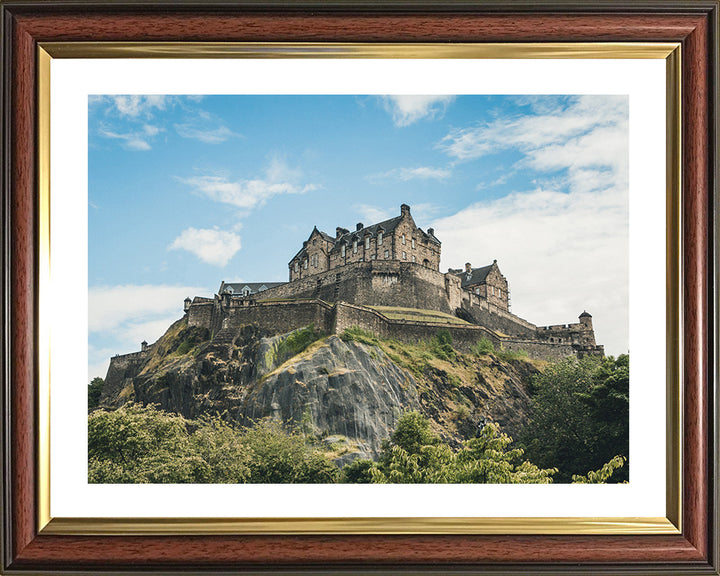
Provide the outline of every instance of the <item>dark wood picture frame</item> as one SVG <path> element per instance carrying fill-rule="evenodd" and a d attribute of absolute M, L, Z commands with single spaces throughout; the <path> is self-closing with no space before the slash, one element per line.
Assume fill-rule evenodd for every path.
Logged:
<path fill-rule="evenodd" d="M 77 572 L 322 573 L 328 572 L 433 573 L 633 573 L 718 574 L 717 375 L 717 177 L 718 1 L 565 2 L 561 1 L 466 3 L 373 2 L 211 1 L 205 2 L 121 0 L 10 0 L 2 2 L 2 241 L 2 560 L 0 570 L 8 574 Z M 38 284 L 37 115 L 38 47 L 40 43 L 85 41 L 256 42 L 679 42 L 682 46 L 682 124 L 681 285 L 683 417 L 682 533 L 677 535 L 340 535 L 286 535 L 76 536 L 37 533 L 37 464 Z"/>

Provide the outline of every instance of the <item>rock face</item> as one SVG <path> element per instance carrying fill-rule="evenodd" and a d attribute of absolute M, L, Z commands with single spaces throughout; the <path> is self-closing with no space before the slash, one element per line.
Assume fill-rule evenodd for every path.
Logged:
<path fill-rule="evenodd" d="M 533 364 L 522 360 L 503 362 L 491 354 L 477 358 L 459 355 L 450 362 L 431 360 L 410 366 L 399 343 L 399 355 L 381 346 L 352 340 L 346 341 L 337 336 L 321 337 L 309 328 L 269 338 L 253 325 L 221 330 L 212 336 L 205 328 L 189 327 L 181 320 L 171 326 L 167 333 L 143 353 L 114 358 L 106 379 L 100 403 L 106 409 L 116 408 L 129 401 L 157 404 L 163 409 L 194 419 L 205 413 L 221 414 L 244 425 L 269 417 L 314 433 L 335 454 L 337 463 L 345 463 L 359 457 L 376 458 L 403 411 L 417 410 L 428 416 L 443 439 L 454 444 L 473 436 L 484 421 L 496 421 L 512 437 L 522 424 L 529 400 L 525 385 L 537 370 Z"/>

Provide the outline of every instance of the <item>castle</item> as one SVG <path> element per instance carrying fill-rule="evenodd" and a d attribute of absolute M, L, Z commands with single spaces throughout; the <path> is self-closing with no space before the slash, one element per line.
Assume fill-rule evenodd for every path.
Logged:
<path fill-rule="evenodd" d="M 315 228 L 288 264 L 289 282 L 222 283 L 214 298 L 186 298 L 184 308 L 189 326 L 205 326 L 213 334 L 232 333 L 243 325 L 256 324 L 268 333 L 279 334 L 312 324 L 330 333 L 340 333 L 348 327 L 364 328 L 381 336 L 409 342 L 432 337 L 440 330 L 448 330 L 457 349 L 470 350 L 481 338 L 487 338 L 498 349 L 523 351 L 534 357 L 549 358 L 604 354 L 603 346 L 596 344 L 591 315 L 584 311 L 576 323 L 548 326 L 537 326 L 511 313 L 508 283 L 495 262 L 475 269 L 469 262 L 462 268 L 439 272 L 441 244 L 431 227 L 425 232 L 415 224 L 409 205 L 402 204 L 399 216 L 368 226 L 358 223 L 354 232 L 338 226 L 334 237 Z"/>

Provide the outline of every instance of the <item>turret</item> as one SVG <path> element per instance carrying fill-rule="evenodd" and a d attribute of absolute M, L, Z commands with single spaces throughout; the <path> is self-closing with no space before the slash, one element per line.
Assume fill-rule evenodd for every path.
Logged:
<path fill-rule="evenodd" d="M 580 323 L 587 327 L 588 329 L 593 330 L 592 316 L 586 311 L 584 311 L 579 317 L 579 319 Z"/>
<path fill-rule="evenodd" d="M 184 311 L 187 313 L 190 308 L 192 301 L 189 297 L 185 297 L 187 298 L 184 301 Z"/>
<path fill-rule="evenodd" d="M 148 345 L 147 341 L 143 340 L 141 343 L 141 351 L 146 351 L 148 347 Z"/>

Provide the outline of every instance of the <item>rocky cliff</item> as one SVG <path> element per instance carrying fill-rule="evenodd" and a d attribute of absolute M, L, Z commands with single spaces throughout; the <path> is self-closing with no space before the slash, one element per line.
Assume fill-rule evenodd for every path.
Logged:
<path fill-rule="evenodd" d="M 523 359 L 500 359 L 495 354 L 463 355 L 426 341 L 413 345 L 381 340 L 360 331 L 349 331 L 341 336 L 325 336 L 309 327 L 271 338 L 252 325 L 222 330 L 213 335 L 206 328 L 188 327 L 185 318 L 174 323 L 162 338 L 144 352 L 113 358 L 101 396 L 101 408 L 114 409 L 129 401 L 159 404 L 161 408 L 193 419 L 205 413 L 217 413 L 246 425 L 267 417 L 305 428 L 321 439 L 341 464 L 359 457 L 376 457 L 383 441 L 388 437 L 403 410 L 417 410 L 427 415 L 445 441 L 455 444 L 474 435 L 483 422 L 495 421 L 512 437 L 522 424 L 528 404 L 527 385 L 539 364 Z"/>

